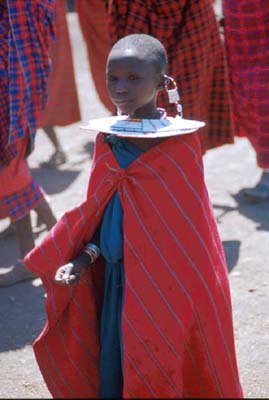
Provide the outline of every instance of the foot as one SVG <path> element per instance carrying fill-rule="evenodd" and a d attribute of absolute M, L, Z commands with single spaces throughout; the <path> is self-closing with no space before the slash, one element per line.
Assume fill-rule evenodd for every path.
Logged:
<path fill-rule="evenodd" d="M 42 220 L 42 218 L 38 215 L 37 214 L 36 224 L 32 229 L 34 234 L 38 234 L 47 229 L 45 224 Z"/>
<path fill-rule="evenodd" d="M 37 278 L 38 276 L 33 273 L 26 268 L 23 261 L 22 260 L 18 260 L 15 265 L 10 271 L 6 273 L 0 274 L 0 287 L 5 287 L 10 286 L 23 281 L 30 280 Z"/>
<path fill-rule="evenodd" d="M 265 172 L 262 175 L 260 180 L 255 187 L 246 189 L 244 191 L 244 197 L 250 201 L 255 203 L 263 201 L 269 199 L 269 173 Z"/>
<path fill-rule="evenodd" d="M 66 156 L 65 152 L 61 150 L 56 150 L 58 151 L 55 151 L 48 161 L 42 163 L 41 165 L 48 168 L 55 168 L 65 163 L 67 159 Z"/>

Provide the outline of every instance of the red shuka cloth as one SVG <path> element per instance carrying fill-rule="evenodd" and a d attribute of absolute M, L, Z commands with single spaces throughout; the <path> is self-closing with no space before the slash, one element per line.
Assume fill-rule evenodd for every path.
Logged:
<path fill-rule="evenodd" d="M 25 158 L 25 153 L 27 145 L 27 140 L 23 139 L 17 142 L 17 147 L 18 155 L 12 159 L 6 167 L 0 170 L 0 183 L 1 181 L 0 190 L 0 198 L 13 193 L 17 193 L 27 186 L 28 186 L 32 179 L 33 179 L 26 159 Z"/>
<path fill-rule="evenodd" d="M 12 159 L 18 156 L 16 145 L 17 141 L 25 140 L 31 142 L 31 150 L 33 149 L 38 120 L 44 109 L 47 101 L 47 81 L 50 69 L 49 49 L 54 36 L 54 0 L 7 0 L 0 3 L 0 88 L 1 92 L 0 101 L 0 169 L 7 166 Z"/>
<path fill-rule="evenodd" d="M 269 5 L 267 0 L 250 0 L 246 2 L 230 0 L 223 0 L 223 11 L 225 19 L 225 39 L 230 77 L 234 116 L 236 127 L 236 134 L 240 136 L 247 136 L 256 151 L 257 163 L 261 168 L 269 168 L 269 31 L 268 27 L 269 19 Z"/>
<path fill-rule="evenodd" d="M 53 44 L 50 52 L 52 67 L 48 82 L 48 102 L 45 110 L 39 122 L 39 126 L 42 127 L 49 125 L 54 126 L 65 126 L 81 120 L 78 96 L 76 85 L 71 45 L 66 16 L 67 9 L 66 0 L 56 0 L 55 5 L 55 13 L 56 39 Z"/>
<path fill-rule="evenodd" d="M 211 0 L 188 1 L 184 0 L 168 0 L 164 1 L 150 0 L 108 0 L 109 30 L 112 43 L 114 43 L 122 37 L 134 33 L 144 33 L 149 34 L 159 39 L 167 50 L 168 58 L 168 67 L 167 74 L 171 76 L 176 80 L 179 90 L 185 118 L 194 118 L 206 122 L 206 126 L 199 131 L 203 151 L 227 143 L 233 143 L 233 128 L 231 120 L 230 104 L 228 88 L 228 82 L 224 52 L 224 47 L 221 41 L 218 25 Z M 169 106 L 167 95 L 164 90 L 159 96 L 158 106 L 166 109 L 169 115 L 175 114 L 175 106 Z"/>
<path fill-rule="evenodd" d="M 204 180 L 201 152 L 197 133 L 167 139 L 144 153 L 125 169 L 120 168 L 108 144 L 103 141 L 103 134 L 98 134 L 86 200 L 80 205 L 65 213 L 55 226 L 37 247 L 25 257 L 26 266 L 41 277 L 47 292 L 46 306 L 48 321 L 43 331 L 34 344 L 35 355 L 48 388 L 54 397 L 79 398 L 98 398 L 99 384 L 98 360 L 99 356 L 99 320 L 103 295 L 104 267 L 102 258 L 89 267 L 76 287 L 58 286 L 53 280 L 56 269 L 77 255 L 85 243 L 91 239 L 100 221 L 106 205 L 114 192 L 118 190 L 124 214 L 124 242 L 125 296 L 123 313 L 124 373 L 124 397 L 139 398 L 168 398 L 191 397 L 240 398 L 242 393 L 238 375 L 234 343 L 231 304 L 227 269 L 225 257 Z"/>
<path fill-rule="evenodd" d="M 13 221 L 29 213 L 31 209 L 36 208 L 39 202 L 43 200 L 43 192 L 31 175 L 25 156 L 26 150 L 30 143 L 33 150 L 37 122 L 45 106 L 47 98 L 47 80 L 50 69 L 49 62 L 49 49 L 54 36 L 54 0 L 8 0 L 0 3 L 0 89 L 1 93 L 0 100 L 0 212 L 0 219 L 9 216 Z"/>
<path fill-rule="evenodd" d="M 111 48 L 111 42 L 108 31 L 108 17 L 105 4 L 105 1 L 99 0 L 80 0 L 76 2 L 76 7 L 83 36 L 86 43 L 88 55 L 88 59 L 90 66 L 92 76 L 98 96 L 104 105 L 110 112 L 115 113 L 116 109 L 109 97 L 106 85 L 106 64 L 108 55 Z"/>

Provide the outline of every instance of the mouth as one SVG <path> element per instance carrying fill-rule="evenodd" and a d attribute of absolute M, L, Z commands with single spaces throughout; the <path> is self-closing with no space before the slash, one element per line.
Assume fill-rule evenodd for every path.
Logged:
<path fill-rule="evenodd" d="M 114 99 L 113 102 L 118 106 L 122 106 L 127 105 L 131 103 L 131 100 L 127 99 Z"/>

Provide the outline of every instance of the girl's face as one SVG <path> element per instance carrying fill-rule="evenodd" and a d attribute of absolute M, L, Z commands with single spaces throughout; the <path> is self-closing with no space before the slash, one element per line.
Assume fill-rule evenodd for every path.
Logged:
<path fill-rule="evenodd" d="M 107 87 L 112 101 L 121 112 L 128 115 L 133 118 L 157 118 L 158 112 L 156 105 L 156 98 L 159 84 L 163 82 L 163 75 L 157 72 L 153 64 L 142 58 L 136 53 L 130 50 L 115 50 L 110 53 L 107 65 Z"/>

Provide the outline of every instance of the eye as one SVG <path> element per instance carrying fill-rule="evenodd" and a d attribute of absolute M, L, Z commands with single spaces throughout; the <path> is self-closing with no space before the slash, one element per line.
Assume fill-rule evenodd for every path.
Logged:
<path fill-rule="evenodd" d="M 142 79 L 141 78 L 141 77 L 137 75 L 130 75 L 129 74 L 128 79 L 133 81 L 134 80 Z"/>
<path fill-rule="evenodd" d="M 107 79 L 109 82 L 113 82 L 117 81 L 117 77 L 112 75 L 108 75 L 107 78 Z"/>

